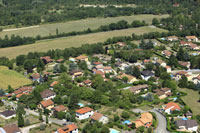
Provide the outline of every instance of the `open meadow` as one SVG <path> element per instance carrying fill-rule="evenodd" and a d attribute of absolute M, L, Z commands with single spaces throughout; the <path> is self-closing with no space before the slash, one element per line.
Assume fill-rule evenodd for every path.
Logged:
<path fill-rule="evenodd" d="M 162 29 L 153 27 L 145 26 L 146 27 L 132 28 L 112 31 L 95 33 L 84 35 L 73 36 L 60 38 L 55 39 L 51 39 L 39 41 L 33 44 L 21 46 L 6 48 L 4 48 L 0 49 L 0 57 L 3 56 L 5 56 L 9 58 L 14 58 L 19 55 L 37 51 L 38 52 L 42 52 L 47 51 L 51 49 L 63 49 L 71 47 L 79 47 L 83 44 L 91 44 L 99 42 L 102 42 L 108 39 L 109 38 L 120 36 L 131 36 L 133 32 L 134 33 L 138 35 L 146 33 L 158 31 L 159 32 L 167 32 L 167 31 Z"/>
<path fill-rule="evenodd" d="M 190 107 L 194 114 L 195 115 L 200 115 L 200 102 L 198 102 L 199 98 L 199 96 L 198 91 L 195 91 L 191 89 L 184 88 L 182 89 L 178 89 L 181 91 L 187 93 L 187 95 L 182 97 L 182 100 Z"/>
<path fill-rule="evenodd" d="M 23 76 L 22 74 L 18 73 L 17 72 L 13 70 L 9 70 L 7 67 L 1 66 L 0 67 L 0 88 L 7 89 L 8 85 L 11 85 L 12 89 L 13 87 L 14 89 L 24 85 L 31 84 L 31 81 Z"/>
<path fill-rule="evenodd" d="M 90 18 L 81 20 L 64 22 L 61 23 L 45 24 L 37 26 L 26 27 L 17 29 L 5 29 L 5 31 L 1 32 L 0 33 L 0 37 L 2 38 L 6 35 L 11 36 L 12 34 L 29 37 L 35 37 L 38 35 L 42 36 L 46 36 L 56 34 L 56 29 L 58 29 L 59 33 L 63 33 L 64 32 L 66 33 L 74 31 L 81 31 L 85 30 L 89 28 L 92 29 L 96 29 L 102 25 L 110 24 L 111 23 L 115 23 L 121 20 L 125 20 L 129 22 L 130 23 L 135 20 L 140 20 L 140 21 L 144 20 L 145 21 L 149 24 L 151 24 L 153 18 L 155 18 L 159 19 L 169 17 L 169 15 L 148 15 L 144 14 L 146 15 L 141 15 L 123 16 L 118 17 L 100 18 Z"/>

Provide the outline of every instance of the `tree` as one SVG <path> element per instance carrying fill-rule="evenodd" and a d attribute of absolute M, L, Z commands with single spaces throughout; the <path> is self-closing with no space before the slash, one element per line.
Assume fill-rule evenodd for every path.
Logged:
<path fill-rule="evenodd" d="M 39 109 L 39 120 L 42 121 L 43 121 L 42 115 L 42 111 L 43 110 Z"/>
<path fill-rule="evenodd" d="M 23 127 L 24 125 L 24 119 L 21 112 L 19 112 L 18 115 L 18 125 L 19 127 Z"/>
<path fill-rule="evenodd" d="M 116 113 L 114 116 L 114 120 L 116 123 L 119 119 L 120 121 L 120 118 Z"/>
<path fill-rule="evenodd" d="M 45 65 L 42 60 L 39 59 L 37 65 L 37 70 L 38 72 L 42 72 L 45 68 Z"/>
<path fill-rule="evenodd" d="M 185 52 L 182 47 L 180 47 L 177 53 L 177 56 L 178 60 L 183 61 L 184 61 L 184 56 Z"/>
<path fill-rule="evenodd" d="M 134 66 L 132 73 L 132 75 L 136 77 L 136 78 L 140 78 L 141 76 L 141 74 L 139 68 L 136 66 Z"/>
<path fill-rule="evenodd" d="M 168 65 L 169 65 L 173 67 L 177 67 L 178 65 L 178 61 L 176 57 L 172 54 L 169 59 Z"/>
<path fill-rule="evenodd" d="M 24 55 L 20 55 L 16 57 L 16 65 L 18 66 L 23 65 L 26 58 L 26 56 Z"/>
<path fill-rule="evenodd" d="M 122 81 L 126 83 L 128 82 L 128 76 L 127 78 L 126 76 L 122 78 Z"/>
<path fill-rule="evenodd" d="M 167 72 L 163 72 L 160 77 L 160 78 L 164 80 L 168 80 L 171 79 L 170 73 L 169 75 Z"/>
<path fill-rule="evenodd" d="M 54 103 L 58 104 L 59 105 L 63 104 L 63 101 L 60 95 L 55 95 L 57 96 L 53 99 Z"/>
<path fill-rule="evenodd" d="M 127 119 L 130 117 L 129 113 L 125 111 L 123 111 L 121 115 L 122 118 Z"/>
<path fill-rule="evenodd" d="M 8 93 L 10 93 L 14 92 L 14 90 L 9 84 L 8 86 Z"/>
<path fill-rule="evenodd" d="M 87 70 L 87 65 L 85 61 L 80 61 L 78 64 L 79 68 L 83 70 Z"/>
<path fill-rule="evenodd" d="M 132 123 L 131 128 L 134 129 L 135 129 L 136 126 L 135 123 Z"/>
<path fill-rule="evenodd" d="M 152 22 L 152 26 L 153 25 L 157 26 L 159 23 L 158 19 L 157 18 L 153 18 Z"/>
<path fill-rule="evenodd" d="M 50 123 L 49 122 L 47 114 L 46 117 L 46 124 Z"/>
<path fill-rule="evenodd" d="M 138 132 L 139 131 L 143 133 L 145 128 L 146 127 L 142 126 L 138 128 Z"/>
<path fill-rule="evenodd" d="M 61 120 L 65 118 L 65 113 L 63 112 L 58 112 L 57 114 L 57 118 Z"/>
<path fill-rule="evenodd" d="M 184 75 L 182 75 L 181 80 L 180 78 L 178 86 L 182 88 L 186 88 L 188 85 L 188 80 L 186 76 Z"/>

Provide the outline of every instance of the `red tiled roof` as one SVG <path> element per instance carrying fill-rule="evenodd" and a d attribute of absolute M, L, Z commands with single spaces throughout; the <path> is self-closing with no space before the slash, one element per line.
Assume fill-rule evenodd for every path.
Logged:
<path fill-rule="evenodd" d="M 47 107 L 53 105 L 54 103 L 50 98 L 49 100 L 41 101 L 41 105 L 44 107 Z"/>
<path fill-rule="evenodd" d="M 49 85 L 51 86 L 49 87 L 52 87 L 60 82 L 56 81 L 55 81 Z"/>
<path fill-rule="evenodd" d="M 58 132 L 61 133 L 68 133 L 76 129 L 78 129 L 77 125 L 73 124 L 69 124 L 71 125 L 66 125 L 65 127 L 57 129 Z"/>
<path fill-rule="evenodd" d="M 67 110 L 67 108 L 63 105 L 59 105 L 53 108 L 55 111 L 59 112 Z"/>
<path fill-rule="evenodd" d="M 88 58 L 88 57 L 84 55 L 79 55 L 81 56 L 76 57 L 76 60 L 82 60 Z"/>
<path fill-rule="evenodd" d="M 48 63 L 53 61 L 50 56 L 43 56 L 45 57 L 40 57 L 40 59 L 44 60 Z"/>
<path fill-rule="evenodd" d="M 96 112 L 94 112 L 94 113 L 90 118 L 97 121 L 103 116 L 103 114 Z"/>
<path fill-rule="evenodd" d="M 76 110 L 76 113 L 83 114 L 87 113 L 88 112 L 93 111 L 93 109 L 88 107 L 83 107 L 85 108 L 82 108 L 78 110 Z"/>
<path fill-rule="evenodd" d="M 186 36 L 186 39 L 196 39 L 198 37 L 194 36 Z"/>
<path fill-rule="evenodd" d="M 168 102 L 170 103 L 166 104 L 165 110 L 171 108 L 170 110 L 172 111 L 175 110 L 181 110 L 180 106 L 176 103 L 172 102 Z"/>

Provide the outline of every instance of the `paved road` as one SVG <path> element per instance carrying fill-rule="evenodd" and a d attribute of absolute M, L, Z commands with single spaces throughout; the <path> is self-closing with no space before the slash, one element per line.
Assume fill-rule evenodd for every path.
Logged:
<path fill-rule="evenodd" d="M 150 110 L 148 110 L 155 113 L 157 117 L 158 123 L 158 125 L 155 131 L 153 132 L 156 133 L 170 133 L 167 131 L 167 127 L 165 126 L 167 126 L 167 122 L 165 117 L 160 113 L 154 109 Z M 133 112 L 137 113 L 141 112 L 139 113 L 147 112 L 141 109 L 132 109 Z"/>
<path fill-rule="evenodd" d="M 39 124 L 35 124 L 27 127 L 21 128 L 22 133 L 29 133 L 30 129 L 34 128 L 39 127 L 42 123 L 37 123 Z M 46 123 L 44 122 L 43 122 L 44 125 Z"/>

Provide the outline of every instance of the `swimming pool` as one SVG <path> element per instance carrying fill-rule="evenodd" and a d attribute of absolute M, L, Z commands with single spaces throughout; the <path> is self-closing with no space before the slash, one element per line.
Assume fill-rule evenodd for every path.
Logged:
<path fill-rule="evenodd" d="M 110 133 L 120 133 L 120 132 L 114 129 L 110 129 Z"/>

